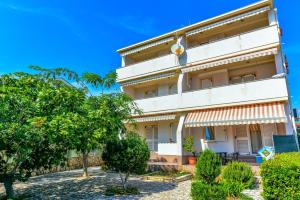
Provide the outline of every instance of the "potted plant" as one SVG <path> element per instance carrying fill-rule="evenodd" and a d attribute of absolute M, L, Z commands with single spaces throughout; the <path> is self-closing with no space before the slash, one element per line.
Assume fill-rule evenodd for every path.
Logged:
<path fill-rule="evenodd" d="M 194 148 L 194 140 L 192 136 L 185 136 L 184 139 L 183 147 L 185 151 L 189 152 L 193 154 L 193 156 L 188 156 L 188 163 L 191 165 L 195 165 L 196 163 L 196 152 Z"/>

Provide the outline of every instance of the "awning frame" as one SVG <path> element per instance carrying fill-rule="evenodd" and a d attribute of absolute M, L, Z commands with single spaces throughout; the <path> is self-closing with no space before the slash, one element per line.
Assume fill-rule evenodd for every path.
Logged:
<path fill-rule="evenodd" d="M 165 115 L 153 116 L 137 117 L 133 118 L 133 122 L 137 122 L 139 123 L 144 122 L 148 122 L 163 121 L 174 120 L 176 118 L 176 114 L 172 114 L 168 115 Z"/>
<path fill-rule="evenodd" d="M 204 69 L 215 67 L 223 65 L 231 64 L 233 63 L 245 61 L 261 57 L 267 57 L 265 56 L 275 55 L 278 53 L 278 49 L 276 48 L 271 48 L 273 49 L 269 49 L 255 52 L 242 55 L 224 59 L 207 63 L 194 66 L 190 67 L 186 67 L 181 69 L 182 73 L 185 73 L 197 71 Z"/>
<path fill-rule="evenodd" d="M 146 49 L 152 47 L 165 43 L 175 40 L 175 38 L 176 37 L 173 36 L 163 39 L 160 40 L 155 42 L 149 43 L 149 44 L 134 48 L 134 49 L 129 50 L 119 54 L 122 56 L 125 56 L 141 51 Z"/>
<path fill-rule="evenodd" d="M 215 23 L 192 30 L 186 33 L 187 38 L 188 37 L 201 32 L 209 30 L 215 28 L 231 23 L 247 18 L 260 14 L 266 12 L 270 10 L 270 8 L 271 7 L 268 6 L 255 10 L 242 14 L 220 21 L 216 22 Z"/>
<path fill-rule="evenodd" d="M 121 83 L 121 86 L 125 86 L 136 85 L 142 83 L 149 82 L 155 80 L 159 80 L 168 78 L 175 77 L 177 73 L 175 72 L 170 72 L 168 73 L 160 74 L 147 77 L 133 80 L 128 81 L 124 82 Z"/>

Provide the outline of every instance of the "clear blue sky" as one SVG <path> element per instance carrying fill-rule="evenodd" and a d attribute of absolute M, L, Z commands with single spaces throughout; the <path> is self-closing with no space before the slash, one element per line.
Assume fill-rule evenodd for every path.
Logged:
<path fill-rule="evenodd" d="M 256 0 L 226 0 L 204 1 L 160 0 L 146 1 L 136 0 L 132 1 L 106 0 L 53 0 L 49 1 L 33 0 L 0 0 L 0 73 L 5 73 L 17 71 L 28 71 L 28 65 L 37 65 L 43 67 L 67 67 L 80 73 L 86 71 L 104 74 L 111 70 L 115 70 L 120 64 L 120 58 L 115 51 L 120 48 L 164 33 L 223 13 L 254 2 Z M 284 35 L 283 39 L 285 52 L 288 56 L 290 72 L 289 76 L 294 106 L 300 107 L 299 81 L 300 73 L 297 62 L 300 57 L 299 18 L 295 16 L 299 14 L 300 1 L 289 1 L 277 0 L 275 3 L 278 9 L 280 22 Z"/>

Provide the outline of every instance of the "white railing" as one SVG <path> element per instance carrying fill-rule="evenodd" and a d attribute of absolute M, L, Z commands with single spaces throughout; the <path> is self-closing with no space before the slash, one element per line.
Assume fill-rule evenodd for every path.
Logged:
<path fill-rule="evenodd" d="M 271 44 L 278 43 L 279 41 L 279 37 L 278 30 L 277 26 L 268 26 L 270 27 L 263 28 L 242 34 L 221 40 L 191 48 L 186 50 L 186 56 L 180 64 L 190 63 L 203 60 L 208 59 L 246 50 Z M 160 57 L 159 57 L 135 64 L 117 69 L 118 77 L 118 81 L 123 81 L 132 79 L 136 78 L 140 76 L 145 76 L 150 75 L 154 73 L 158 73 L 167 70 L 174 69 L 178 68 L 177 59 L 174 54 L 170 54 Z"/>
<path fill-rule="evenodd" d="M 203 107 L 215 106 L 219 105 L 239 103 L 243 103 L 263 100 L 266 101 L 276 99 L 287 99 L 288 96 L 286 82 L 285 78 L 280 78 L 276 79 L 269 79 L 250 82 L 243 83 L 239 84 L 222 86 L 214 88 L 193 91 L 189 92 L 185 92 L 181 94 L 169 95 L 167 96 L 155 97 L 148 99 L 135 100 L 135 102 L 140 109 L 145 113 L 170 112 L 185 110 L 199 109 Z"/>
<path fill-rule="evenodd" d="M 158 154 L 161 155 L 176 155 L 176 152 L 178 152 L 177 147 L 178 149 L 178 144 L 176 143 L 158 143 Z"/>
<path fill-rule="evenodd" d="M 129 78 L 133 78 L 140 75 L 146 75 L 152 72 L 157 72 L 171 68 L 177 66 L 176 62 L 177 58 L 174 54 L 169 54 L 164 56 L 163 56 L 152 59 L 142 62 L 130 65 L 130 66 L 117 69 L 118 76 L 118 80 L 121 80 Z"/>

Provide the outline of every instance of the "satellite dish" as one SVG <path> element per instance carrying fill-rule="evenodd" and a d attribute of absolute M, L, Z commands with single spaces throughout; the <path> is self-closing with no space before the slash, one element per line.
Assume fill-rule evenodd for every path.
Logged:
<path fill-rule="evenodd" d="M 182 55 L 184 51 L 184 47 L 180 44 L 174 44 L 173 46 L 172 44 L 171 51 L 172 53 L 178 56 Z"/>

